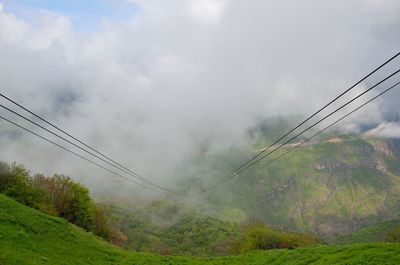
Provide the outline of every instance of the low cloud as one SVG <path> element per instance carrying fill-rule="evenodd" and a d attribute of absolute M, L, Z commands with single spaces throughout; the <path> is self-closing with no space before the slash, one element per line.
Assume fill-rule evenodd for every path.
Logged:
<path fill-rule="evenodd" d="M 400 123 L 390 122 L 382 122 L 379 126 L 366 132 L 365 135 L 369 136 L 373 136 L 387 138 L 400 138 Z"/>
<path fill-rule="evenodd" d="M 29 10 L 36 16 L 29 21 L 4 10 L 0 3 L 0 86 L 4 93 L 135 170 L 150 179 L 168 185 L 177 164 L 200 143 L 206 142 L 216 150 L 227 146 L 245 144 L 244 134 L 257 118 L 281 115 L 308 115 L 323 105 L 365 74 L 398 51 L 400 19 L 395 11 L 400 9 L 400 1 L 305 1 L 301 2 L 285 1 L 173 0 L 132 1 L 140 7 L 140 12 L 123 21 L 103 20 L 102 26 L 93 32 L 77 33 L 69 17 L 52 12 Z M 108 174 L 91 168 L 64 153 L 20 133 L 2 122 L 0 132 L 1 160 L 22 162 L 35 171 L 62 172 L 75 176 L 93 187 L 104 186 L 98 179 L 111 179 Z M 390 98 L 370 106 L 371 115 L 363 116 L 367 121 L 373 119 L 374 123 L 382 121 L 382 103 L 388 112 L 398 110 L 400 94 L 397 90 Z M 357 91 L 363 91 L 373 80 L 361 85 Z M 359 120 L 354 120 L 349 126 L 356 128 Z M 1 110 L 2 115 L 15 118 Z M 354 93 L 343 98 L 341 102 L 351 97 Z M 122 184 L 113 179 L 117 186 Z"/>

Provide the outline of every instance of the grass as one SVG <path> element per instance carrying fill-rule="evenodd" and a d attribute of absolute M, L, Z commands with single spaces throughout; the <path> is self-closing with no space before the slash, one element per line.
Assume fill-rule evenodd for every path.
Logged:
<path fill-rule="evenodd" d="M 162 256 L 153 254 L 134 252 L 129 252 L 111 245 L 97 237 L 69 223 L 62 219 L 44 214 L 20 204 L 9 198 L 0 194 L 0 265 L 9 265 L 42 264 L 100 264 L 134 265 L 149 264 L 190 264 L 194 265 L 211 264 L 241 265 L 250 264 L 400 264 L 400 244 L 372 243 L 366 243 L 336 246 L 320 246 L 287 250 L 257 251 L 237 256 L 218 257 L 208 258 L 192 257 Z"/>

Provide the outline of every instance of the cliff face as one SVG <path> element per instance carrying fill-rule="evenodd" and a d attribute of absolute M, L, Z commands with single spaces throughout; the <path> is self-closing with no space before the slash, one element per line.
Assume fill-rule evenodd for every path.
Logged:
<path fill-rule="evenodd" d="M 271 225 L 280 225 L 285 224 L 291 228 L 303 231 L 310 231 L 324 237 L 339 235 L 355 231 L 365 226 L 388 220 L 398 218 L 400 211 L 400 157 L 397 142 L 390 140 L 367 138 L 355 136 L 345 136 L 341 138 L 328 139 L 311 144 L 269 165 L 267 161 L 248 171 L 227 188 L 232 195 L 228 205 L 233 208 L 238 208 L 249 216 L 263 220 Z"/>

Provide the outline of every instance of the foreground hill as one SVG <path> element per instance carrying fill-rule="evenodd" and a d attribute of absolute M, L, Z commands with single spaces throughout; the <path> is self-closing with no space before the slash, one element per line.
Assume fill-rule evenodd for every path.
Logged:
<path fill-rule="evenodd" d="M 258 251 L 243 255 L 214 258 L 203 258 L 162 256 L 153 254 L 137 253 L 129 252 L 113 246 L 106 242 L 68 223 L 63 219 L 49 216 L 18 203 L 0 193 L 0 265 L 47 264 L 120 264 L 126 265 L 141 264 L 280 264 L 400 264 L 400 244 L 389 244 L 381 243 L 359 244 L 340 246 L 323 246 L 285 250 Z"/>

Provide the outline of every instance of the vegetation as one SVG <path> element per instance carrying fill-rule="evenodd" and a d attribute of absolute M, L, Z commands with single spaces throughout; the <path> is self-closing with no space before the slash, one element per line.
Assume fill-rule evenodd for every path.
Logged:
<path fill-rule="evenodd" d="M 386 234 L 385 241 L 390 242 L 400 242 L 400 224 L 397 225 L 397 226 L 392 229 Z"/>
<path fill-rule="evenodd" d="M 315 244 L 319 242 L 314 236 L 297 233 L 286 230 L 273 229 L 259 221 L 249 221 L 242 223 L 234 223 L 213 218 L 180 204 L 170 201 L 159 200 L 140 206 L 131 205 L 122 207 L 110 206 L 108 211 L 112 213 L 116 224 L 128 238 L 124 246 L 129 250 L 152 252 L 163 254 L 208 256 L 236 254 L 248 252 L 254 250 L 276 248 L 293 248 Z"/>
<path fill-rule="evenodd" d="M 400 194 L 399 172 L 398 167 L 400 163 L 400 149 L 395 140 L 371 138 L 353 134 L 345 135 L 330 133 L 302 146 L 284 157 L 271 163 L 273 159 L 287 151 L 289 147 L 273 152 L 269 157 L 233 178 L 231 182 L 209 192 L 205 200 L 195 207 L 201 209 L 217 219 L 242 221 L 247 218 L 253 218 L 274 226 L 286 226 L 293 231 L 310 232 L 321 238 L 326 239 L 354 232 L 366 226 L 398 218 Z M 190 197 L 192 183 L 200 187 L 215 183 L 215 176 L 225 176 L 249 157 L 247 151 L 230 149 L 229 152 L 198 152 L 201 159 L 190 157 L 184 163 L 188 165 L 195 164 L 197 170 L 192 170 L 192 179 L 183 190 L 187 190 Z M 254 144 L 254 154 L 270 143 L 277 131 L 288 126 L 278 120 L 275 125 L 268 120 L 265 126 L 260 125 L 251 130 L 249 136 Z M 199 184 L 199 176 L 209 179 Z"/>
<path fill-rule="evenodd" d="M 369 226 L 361 229 L 353 233 L 346 235 L 341 236 L 328 240 L 329 243 L 336 244 L 361 243 L 374 242 L 395 242 L 396 234 L 400 231 L 399 229 L 400 225 L 400 221 L 396 220 L 391 220 L 393 221 L 384 222 Z"/>
<path fill-rule="evenodd" d="M 0 193 L 3 193 L 19 202 L 48 214 L 61 217 L 72 223 L 106 239 L 122 245 L 125 237 L 120 231 L 111 225 L 110 221 L 101 205 L 96 205 L 91 198 L 88 189 L 82 185 L 63 175 L 55 175 L 52 177 L 48 177 L 39 174 L 32 177 L 26 169 L 21 165 L 13 164 L 9 165 L 0 161 Z"/>
<path fill-rule="evenodd" d="M 165 255 L 171 254 L 180 255 L 197 255 L 204 256 L 237 254 L 259 249 L 263 250 L 275 248 L 293 248 L 318 243 L 317 239 L 311 236 L 287 231 L 276 231 L 259 222 L 242 224 L 221 221 L 171 201 L 159 200 L 146 204 L 142 207 L 131 209 L 118 207 L 111 205 L 107 207 L 94 203 L 87 188 L 69 178 L 62 175 L 56 175 L 49 177 L 38 174 L 32 177 L 23 166 L 14 164 L 10 166 L 4 163 L 0 163 L 1 170 L 0 174 L 1 192 L 28 206 L 48 214 L 60 217 L 115 244 L 132 250 L 153 252 Z M 111 220 L 109 213 L 113 216 Z"/>
<path fill-rule="evenodd" d="M 272 250 L 251 252 L 243 255 L 214 258 L 185 257 L 173 256 L 163 256 L 152 254 L 129 252 L 114 246 L 95 236 L 69 223 L 64 219 L 47 215 L 18 203 L 0 193 L 0 264 L 9 265 L 54 264 L 66 265 L 87 264 L 127 265 L 156 264 L 164 265 L 177 264 L 200 265 L 212 264 L 216 265 L 223 264 L 229 265 L 258 264 L 334 264 L 400 264 L 400 244 L 394 243 L 378 243 L 358 244 L 339 246 L 317 246 L 302 248 L 298 248 L 294 250 Z"/>

